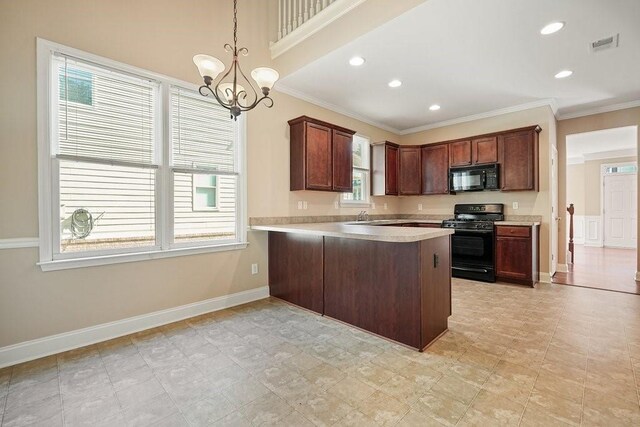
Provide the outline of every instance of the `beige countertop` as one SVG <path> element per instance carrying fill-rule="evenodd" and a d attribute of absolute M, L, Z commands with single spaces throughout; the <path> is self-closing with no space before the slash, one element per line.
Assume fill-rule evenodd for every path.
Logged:
<path fill-rule="evenodd" d="M 391 242 L 413 242 L 445 236 L 453 234 L 453 230 L 448 229 L 410 227 L 382 227 L 377 225 L 364 225 L 351 222 L 331 222 L 325 223 L 286 224 L 272 225 L 255 225 L 251 226 L 252 230 L 270 231 L 303 234 L 307 235 L 337 237 L 367 240 Z M 378 224 L 390 223 L 394 220 L 369 221 L 369 224 L 375 223 Z M 399 220 L 394 222 L 404 223 L 411 222 L 406 220 Z M 426 221 L 415 221 L 418 222 L 428 222 Z"/>

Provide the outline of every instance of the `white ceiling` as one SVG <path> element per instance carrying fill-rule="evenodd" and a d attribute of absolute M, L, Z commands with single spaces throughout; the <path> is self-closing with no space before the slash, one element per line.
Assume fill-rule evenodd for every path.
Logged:
<path fill-rule="evenodd" d="M 585 160 L 632 156 L 636 155 L 638 140 L 638 130 L 636 126 L 630 126 L 569 135 L 566 136 L 567 160 L 569 164 L 581 163 Z"/>
<path fill-rule="evenodd" d="M 552 99 L 562 115 L 581 110 L 640 100 L 640 0 L 429 0 L 421 5 L 283 78 L 279 83 L 280 90 L 361 118 L 391 130 L 406 131 L 418 127 L 526 104 L 537 105 Z M 619 48 L 595 53 L 590 52 L 589 43 L 620 32 Z M 545 24 L 556 20 L 566 21 L 566 27 L 555 35 L 541 36 L 538 32 Z M 355 55 L 363 56 L 367 63 L 357 68 L 349 66 L 348 59 Z M 560 80 L 552 77 L 562 69 L 574 70 L 573 76 Z M 386 85 L 393 78 L 404 82 L 400 88 L 392 89 Z M 427 110 L 433 103 L 443 107 L 435 112 Z"/>

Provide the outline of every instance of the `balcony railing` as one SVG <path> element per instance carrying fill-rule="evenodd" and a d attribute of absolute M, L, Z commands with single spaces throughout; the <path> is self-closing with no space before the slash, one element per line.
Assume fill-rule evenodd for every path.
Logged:
<path fill-rule="evenodd" d="M 278 40 L 271 45 L 272 57 L 276 57 L 294 46 L 367 0 L 279 0 L 278 23 Z"/>

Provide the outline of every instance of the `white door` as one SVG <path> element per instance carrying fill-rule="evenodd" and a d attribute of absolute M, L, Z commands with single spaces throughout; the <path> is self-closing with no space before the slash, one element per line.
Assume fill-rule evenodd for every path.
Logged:
<path fill-rule="evenodd" d="M 551 231 L 551 253 L 550 276 L 553 276 L 557 270 L 558 246 L 558 229 L 560 217 L 558 213 L 558 152 L 556 147 L 552 145 L 551 156 L 551 225 L 550 223 Z"/>
<path fill-rule="evenodd" d="M 636 248 L 636 226 L 637 212 L 636 195 L 637 181 L 636 174 L 615 174 L 604 176 L 603 198 L 604 202 L 604 246 L 615 247 Z"/>

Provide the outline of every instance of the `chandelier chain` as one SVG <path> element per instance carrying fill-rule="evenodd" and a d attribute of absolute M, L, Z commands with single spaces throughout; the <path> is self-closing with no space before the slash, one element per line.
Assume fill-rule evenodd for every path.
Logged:
<path fill-rule="evenodd" d="M 234 0 L 233 23 L 234 21 L 234 51 L 236 51 L 237 45 L 237 0 Z"/>

